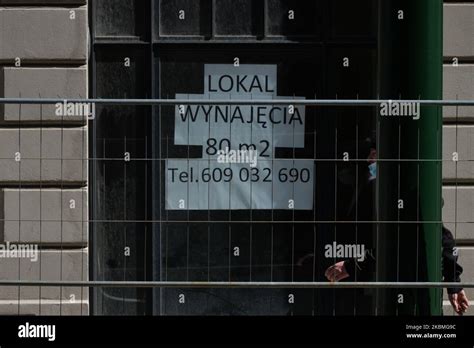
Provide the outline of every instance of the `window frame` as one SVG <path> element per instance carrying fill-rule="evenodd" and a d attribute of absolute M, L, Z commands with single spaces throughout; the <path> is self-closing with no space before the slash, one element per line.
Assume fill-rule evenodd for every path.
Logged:
<path fill-rule="evenodd" d="M 164 37 L 155 35 L 156 22 L 160 17 L 158 12 L 159 2 L 138 0 L 138 6 L 143 6 L 149 10 L 149 17 L 145 18 L 144 33 L 141 37 L 104 37 L 96 36 L 96 24 L 97 2 L 89 2 L 89 16 L 91 44 L 89 77 L 91 98 L 97 98 L 97 75 L 96 48 L 101 47 L 105 49 L 114 45 L 119 45 L 124 48 L 137 46 L 145 51 L 146 60 L 149 65 L 147 71 L 151 72 L 150 85 L 146 87 L 152 98 L 156 98 L 158 91 L 156 81 L 160 79 L 159 67 L 155 67 L 154 60 L 156 51 L 163 47 L 190 48 L 194 45 L 198 45 L 203 48 L 211 48 L 216 45 L 226 45 L 243 44 L 263 50 L 276 45 L 290 50 L 310 46 L 321 47 L 324 61 L 328 55 L 328 48 L 339 47 L 343 48 L 358 47 L 364 47 L 377 48 L 377 39 L 368 37 L 335 38 L 330 36 L 328 19 L 324 17 L 321 27 L 321 32 L 319 36 L 266 36 L 267 0 L 262 0 L 265 7 L 262 20 L 263 38 L 257 35 L 249 36 L 241 36 L 215 35 L 215 4 L 217 0 L 212 0 L 211 36 L 207 37 L 199 35 L 191 36 L 172 36 Z M 89 226 L 90 232 L 90 277 L 96 280 L 95 261 L 95 223 L 93 222 Z M 94 159 L 100 158 L 96 147 L 97 133 L 97 126 L 96 122 L 89 122 L 90 129 L 89 134 L 90 156 Z M 89 215 L 94 222 L 97 210 L 96 192 L 90 192 L 89 199 Z M 97 184 L 96 176 L 97 164 L 94 160 L 90 162 L 89 171 L 90 187 L 93 191 Z M 154 302 L 155 294 L 149 298 L 152 302 L 147 304 L 147 313 L 161 314 L 161 303 Z M 151 140 L 149 147 L 151 151 L 155 149 L 155 138 L 153 134 L 155 119 L 152 115 L 148 135 Z M 97 314 L 95 306 L 95 291 L 98 289 L 92 288 L 89 296 L 92 313 Z M 159 267 L 153 267 L 153 270 L 147 270 L 147 279 L 155 279 L 159 271 Z M 156 244 L 153 240 L 148 246 L 147 253 L 152 254 L 156 261 Z M 151 239 L 155 235 L 156 227 L 153 222 L 152 230 L 148 232 Z M 152 203 L 147 205 L 149 210 L 147 216 L 153 217 Z M 328 2 L 323 2 L 324 12 L 329 15 Z M 146 199 L 150 202 L 155 202 L 154 193 Z M 152 168 L 151 179 L 156 172 L 156 168 Z M 151 115 L 155 114 L 153 106 Z M 153 292 L 162 290 L 155 288 Z"/>

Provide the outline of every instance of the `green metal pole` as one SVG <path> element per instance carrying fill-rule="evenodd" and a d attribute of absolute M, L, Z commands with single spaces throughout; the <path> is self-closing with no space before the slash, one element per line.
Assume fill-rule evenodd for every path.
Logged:
<path fill-rule="evenodd" d="M 377 220 L 382 221 L 410 221 L 414 224 L 399 224 L 379 223 L 377 230 L 377 281 L 441 281 L 441 223 L 423 223 L 441 221 L 442 157 L 442 107 L 421 107 L 419 120 L 414 117 L 389 117 L 378 114 L 378 155 L 380 159 L 402 159 L 398 162 L 381 162 L 378 166 L 377 199 L 378 203 Z M 442 0 L 382 0 L 379 6 L 379 92 L 381 98 L 394 99 L 442 99 Z M 441 315 L 441 290 L 435 289 L 414 290 L 397 289 L 393 290 L 379 290 L 377 298 L 377 306 L 379 314 L 405 314 Z M 419 160 L 414 162 L 403 161 L 403 159 Z"/>

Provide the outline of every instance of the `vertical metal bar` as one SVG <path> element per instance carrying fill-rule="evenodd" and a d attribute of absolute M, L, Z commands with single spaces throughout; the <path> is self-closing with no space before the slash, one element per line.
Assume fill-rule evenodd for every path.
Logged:
<path fill-rule="evenodd" d="M 190 247 L 190 196 L 189 191 L 190 187 L 189 182 L 187 183 L 186 194 L 187 194 L 185 208 L 186 206 L 186 215 L 187 219 L 186 224 L 186 275 L 186 280 L 189 281 L 189 269 Z M 187 147 L 187 157 L 186 161 L 187 165 L 187 173 L 189 173 L 190 161 L 190 148 L 191 144 L 190 137 L 190 122 L 188 117 L 187 122 L 187 132 L 188 136 Z M 189 94 L 188 97 L 189 100 Z"/>
<path fill-rule="evenodd" d="M 42 165 L 43 159 L 42 148 L 43 140 L 42 136 L 43 130 L 43 106 L 44 105 L 40 104 L 40 155 L 39 166 L 40 178 L 39 182 L 40 186 L 39 193 L 40 199 L 39 212 L 40 220 L 39 222 L 40 244 L 42 244 L 42 193 L 43 189 L 42 180 Z M 41 317 L 41 310 L 42 310 L 41 306 L 42 298 L 41 300 L 42 294 L 42 287 L 39 287 L 39 314 Z M 40 264 L 39 265 L 39 274 L 41 279 L 42 269 L 42 260 L 41 253 L 40 251 L 39 260 Z M 62 208 L 62 201 L 61 203 L 61 210 Z M 41 95 L 38 96 L 41 97 Z M 82 305 L 81 308 L 82 310 Z"/>
<path fill-rule="evenodd" d="M 398 149 L 397 153 L 398 153 L 397 170 L 397 203 L 401 199 L 401 166 L 400 166 L 402 158 L 401 155 L 401 128 L 400 119 L 398 119 L 398 139 L 397 143 Z M 397 222 L 396 226 L 397 230 L 396 239 L 397 237 L 396 260 L 397 260 L 396 265 L 396 281 L 399 282 L 400 280 L 400 222 L 400 209 L 398 206 L 397 213 Z M 399 306 L 396 306 L 395 311 L 395 315 L 399 316 Z M 401 94 L 399 98 L 401 101 Z M 403 197 L 403 201 L 406 199 Z"/>
<path fill-rule="evenodd" d="M 144 192 L 145 204 L 145 212 L 144 216 L 145 222 L 143 223 L 144 229 L 144 248 L 143 246 L 144 251 L 143 262 L 144 267 L 143 274 L 143 281 L 148 279 L 147 269 L 148 245 L 147 247 L 148 233 L 148 219 L 149 221 L 148 207 L 149 205 L 148 200 L 150 196 L 148 193 L 149 192 L 148 187 L 148 163 L 149 159 L 148 152 L 148 137 L 149 136 L 145 135 L 144 149 L 145 151 L 144 172 L 145 188 Z M 152 295 L 151 302 L 152 309 L 151 311 L 153 314 L 153 307 L 154 299 Z M 143 312 L 144 316 L 147 312 L 146 305 Z M 148 299 L 145 292 L 144 297 L 145 301 Z"/>
<path fill-rule="evenodd" d="M 156 201 L 158 201 L 159 217 L 159 248 L 157 248 L 158 252 L 158 260 L 157 264 L 159 265 L 158 276 L 159 281 L 163 280 L 163 216 L 162 195 L 163 187 L 165 184 L 163 177 L 163 172 L 162 168 L 165 164 L 162 158 L 163 132 L 161 119 L 162 121 L 162 107 L 160 106 L 156 109 L 158 109 L 159 116 L 157 134 L 156 134 L 158 146 L 153 148 L 158 151 L 158 158 L 154 159 L 155 167 L 154 174 L 156 171 L 156 163 L 158 163 L 158 171 L 159 177 L 158 196 L 154 200 L 154 205 Z M 159 291 L 159 315 L 163 316 L 163 307 L 164 289 L 160 288 Z M 158 80 L 161 88 L 161 59 L 158 62 Z M 165 232 L 165 243 L 167 243 L 167 232 Z M 161 94 L 161 89 L 160 87 L 157 93 Z M 153 193 L 157 193 L 155 189 Z M 165 231 L 167 228 L 165 225 Z M 165 206 L 166 202 L 164 202 Z"/>
<path fill-rule="evenodd" d="M 334 226 L 334 240 L 337 245 L 337 205 L 338 185 L 337 178 L 338 164 L 337 160 L 338 156 L 338 109 L 336 109 L 335 118 L 335 140 L 334 157 L 336 160 L 334 163 L 334 222 L 335 220 Z M 333 291 L 333 316 L 336 316 L 336 303 L 337 303 L 336 299 L 337 295 L 335 288 Z M 336 99 L 338 99 L 338 95 L 336 92 Z M 333 262 L 336 260 L 334 255 Z"/>
<path fill-rule="evenodd" d="M 107 194 L 106 185 L 106 181 L 107 175 L 106 177 L 107 161 L 105 160 L 106 152 L 106 145 L 107 141 L 106 138 L 103 138 L 102 141 L 103 142 L 102 147 L 103 148 L 102 153 L 102 170 L 103 174 L 102 197 L 102 202 L 104 206 L 106 203 L 106 192 Z M 105 314 L 106 309 L 104 305 L 105 293 L 105 289 L 101 289 L 100 293 L 101 301 L 101 310 L 96 312 L 98 314 Z M 101 257 L 101 264 L 105 266 L 105 254 L 102 250 Z M 101 228 L 100 230 L 104 236 L 104 226 L 108 222 L 101 222 Z M 100 277 L 105 279 L 106 272 L 105 274 L 104 270 L 100 276 Z M 105 218 L 104 210 L 102 210 L 102 218 L 106 219 Z M 100 239 L 97 235 L 95 240 L 101 240 L 102 236 Z M 102 204 L 98 204 L 99 208 Z"/>
<path fill-rule="evenodd" d="M 380 206 L 376 198 L 379 197 L 379 186 L 380 185 L 376 184 L 375 191 L 375 218 L 376 224 L 374 245 L 375 249 L 375 282 L 379 282 L 379 276 L 382 272 L 382 268 L 380 267 L 382 255 L 381 248 L 379 248 L 379 241 L 381 215 L 380 210 Z M 380 149 L 380 131 L 381 127 L 380 124 L 380 120 L 377 116 L 376 121 L 376 143 L 377 155 L 376 159 L 378 176 L 377 181 L 380 181 L 380 163 L 379 159 L 381 158 Z M 383 295 L 379 289 L 375 289 L 375 295 L 374 308 L 375 306 L 374 314 L 377 316 L 379 313 L 381 304 L 383 300 Z"/>
<path fill-rule="evenodd" d="M 168 279 L 168 269 L 169 249 L 169 212 L 167 209 L 166 214 L 166 251 L 165 256 L 166 254 L 165 265 L 165 276 L 166 282 Z M 169 158 L 169 138 L 170 137 L 166 136 L 166 158 Z"/>
<path fill-rule="evenodd" d="M 356 127 L 355 134 L 356 132 L 355 141 L 355 156 L 356 160 L 355 165 L 356 165 L 355 186 L 355 244 L 358 245 L 358 199 L 359 187 L 358 183 L 359 177 L 359 145 L 359 119 L 358 108 L 356 105 L 355 110 L 356 123 Z M 354 317 L 357 313 L 357 291 L 358 290 L 354 289 Z M 354 271 L 354 281 L 357 282 L 357 277 L 358 273 L 356 268 Z M 359 99 L 359 94 L 357 94 L 357 99 Z"/>
<path fill-rule="evenodd" d="M 228 280 L 231 281 L 231 245 L 232 227 L 233 223 L 229 223 L 228 226 L 228 241 L 229 255 L 229 259 L 228 261 L 229 263 Z M 232 189 L 232 185 L 230 182 L 229 201 L 229 221 L 232 221 L 232 208 L 231 210 L 232 202 L 232 192 L 231 187 Z M 210 133 L 210 128 L 209 130 L 209 135 Z M 210 202 L 207 203 L 210 204 Z"/>
<path fill-rule="evenodd" d="M 83 181 L 85 177 L 84 168 L 84 164 L 90 162 L 86 159 L 88 155 L 83 149 L 87 149 L 86 144 L 88 142 L 87 135 L 88 119 L 86 115 L 84 119 L 85 125 L 85 129 L 83 133 L 82 139 L 81 158 L 81 178 Z M 80 194 L 81 210 L 81 244 L 83 248 L 85 239 L 84 232 L 84 207 L 85 201 L 84 192 L 85 188 L 81 188 Z M 84 287 L 80 287 L 80 316 L 84 315 L 83 314 L 84 290 Z M 84 258 L 84 250 L 81 250 L 81 280 L 84 281 L 84 271 L 85 267 Z M 95 106 L 91 106 L 92 110 L 94 110 L 95 115 Z M 89 225 L 88 221 L 85 221 L 86 225 Z M 87 185 L 90 187 L 92 185 Z"/>
<path fill-rule="evenodd" d="M 417 159 L 418 161 L 416 162 L 417 168 L 417 176 L 416 174 L 417 180 L 417 203 L 416 222 L 420 221 L 420 207 L 419 209 L 420 199 L 419 185 L 420 183 L 420 145 L 419 141 L 420 137 L 420 131 L 418 128 L 417 143 Z M 416 276 L 415 281 L 419 282 L 419 252 L 418 252 L 420 247 L 419 234 L 420 232 L 419 223 L 417 223 L 417 228 L 416 232 L 417 234 L 416 243 L 417 247 L 416 266 Z M 417 311 L 418 304 L 416 303 L 413 311 L 413 315 L 416 315 Z"/>
<path fill-rule="evenodd" d="M 97 149 L 99 141 L 97 137 L 97 131 L 96 126 L 100 113 L 96 111 L 95 115 L 96 119 L 92 121 L 88 122 L 89 132 L 89 137 L 88 141 L 90 145 L 90 149 L 86 156 L 91 155 L 94 160 L 88 161 L 89 165 L 89 176 L 88 195 L 87 195 L 89 206 L 87 216 L 93 220 L 97 217 L 97 206 L 96 201 L 99 190 L 99 186 L 96 173 L 98 167 L 96 159 L 98 158 Z M 88 5 L 88 16 L 90 24 L 90 38 L 91 42 L 90 47 L 91 50 L 89 66 L 89 85 L 91 88 L 91 94 L 86 97 L 97 98 L 96 75 L 95 31 L 96 24 L 95 17 L 97 2 L 90 1 Z M 88 222 L 89 234 L 88 244 L 89 250 L 88 260 L 90 265 L 88 277 L 90 279 L 96 280 L 98 276 L 94 257 L 97 251 L 97 234 L 96 236 L 97 227 L 95 222 L 91 223 Z M 93 313 L 99 313 L 97 306 L 98 300 L 98 291 L 103 291 L 98 289 L 92 288 L 85 290 L 89 292 L 90 311 Z"/>
<path fill-rule="evenodd" d="M 156 203 L 160 198 L 156 191 L 161 186 L 156 187 L 156 182 L 155 178 L 158 177 L 158 185 L 161 185 L 161 180 L 160 173 L 156 166 L 157 140 L 160 141 L 160 135 L 154 115 L 159 107 L 150 104 L 150 121 L 149 119 L 150 129 L 145 147 L 150 149 L 149 154 L 147 150 L 145 175 L 148 178 L 151 172 L 150 192 L 146 197 L 146 201 L 150 200 L 147 211 L 147 219 L 156 220 L 157 208 L 159 217 L 161 214 L 161 205 Z M 161 280 L 161 277 L 156 278 L 161 269 L 160 265 L 161 235 L 161 221 L 158 229 L 155 222 L 146 223 L 151 228 L 147 228 L 147 233 L 150 233 L 150 254 L 149 258 L 152 264 L 149 270 L 149 275 L 145 271 L 145 278 L 149 277 L 153 280 Z M 150 70 L 151 75 L 150 84 L 151 98 L 160 98 L 156 94 L 155 86 L 156 80 L 160 75 L 156 76 L 155 60 L 154 51 L 155 34 L 159 36 L 159 26 L 158 33 L 155 33 L 155 17 L 156 13 L 155 8 L 160 6 L 160 1 L 155 1 L 149 0 L 150 26 L 150 43 L 149 48 Z M 160 315 L 160 302 L 161 288 L 155 288 L 151 290 L 151 315 Z M 151 160 L 151 164 L 148 168 L 148 160 Z M 162 164 L 159 160 L 157 164 Z M 146 265 L 147 258 L 144 259 Z M 148 143 L 149 138 L 150 144 Z"/>
<path fill-rule="evenodd" d="M 208 280 L 210 280 L 210 226 L 211 222 L 210 203 L 210 183 L 208 183 L 208 190 L 207 201 L 208 213 L 207 211 L 208 219 L 207 227 L 208 237 L 208 253 L 207 257 L 208 261 Z M 208 158 L 208 168 L 211 168 L 211 161 L 209 155 Z M 230 192 L 229 194 L 229 213 L 231 209 L 231 203 Z M 210 134 L 210 121 L 209 124 L 208 130 L 209 134 L 209 138 L 211 137 Z"/>
<path fill-rule="evenodd" d="M 458 221 L 457 223 L 458 213 L 458 188 L 459 184 L 458 175 L 458 162 L 459 158 L 454 164 L 455 168 L 455 193 L 454 202 L 455 200 L 454 207 L 454 234 L 455 248 L 457 243 L 457 229 Z M 455 151 L 457 155 L 459 154 L 458 149 L 458 140 L 459 122 L 458 117 L 459 119 L 459 106 L 456 106 L 455 117 L 456 115 L 455 136 Z M 451 274 L 456 274 L 456 263 L 453 263 L 453 273 Z M 458 95 L 456 95 L 456 99 L 458 99 Z M 453 281 L 451 278 L 449 281 Z M 455 313 L 453 310 L 453 316 Z"/>
<path fill-rule="evenodd" d="M 18 201 L 19 201 L 18 208 L 18 216 L 19 240 L 21 240 L 21 220 L 22 214 L 21 203 L 22 183 L 21 168 L 22 170 L 21 157 L 21 126 L 18 129 L 18 151 L 20 156 L 20 160 L 18 161 L 19 169 L 19 191 L 18 196 L 19 194 Z M 21 313 L 21 303 L 20 305 L 21 297 L 21 288 L 19 285 L 18 290 L 18 315 L 22 314 Z M 18 279 L 21 279 L 21 260 L 22 259 L 18 258 Z M 21 125 L 22 108 L 22 104 L 19 104 L 19 124 Z M 21 91 L 20 93 L 20 99 L 21 97 Z"/>
<path fill-rule="evenodd" d="M 124 206 L 123 217 L 124 222 L 123 229 L 123 238 L 124 236 L 123 243 L 123 261 L 124 266 L 123 271 L 123 279 L 126 280 L 127 271 L 126 273 L 127 263 L 127 256 L 125 253 L 127 246 L 127 188 L 127 163 L 128 162 L 124 161 L 123 166 L 123 201 Z M 126 291 L 124 288 L 122 291 L 122 307 L 123 315 L 127 314 L 126 313 L 125 308 L 125 297 Z M 124 140 L 124 156 L 127 152 L 127 138 L 125 135 Z"/>
<path fill-rule="evenodd" d="M 293 207 L 291 212 L 292 216 L 291 233 L 291 261 L 290 259 L 291 265 L 291 282 L 294 282 L 295 258 L 295 241 L 294 220 L 294 206 L 295 202 L 294 195 L 294 184 L 293 182 L 292 189 L 292 195 L 291 199 L 293 200 Z M 294 140 L 294 136 L 295 132 L 294 131 L 295 125 L 293 124 L 293 143 L 292 164 L 293 168 L 295 163 L 294 160 L 295 155 Z M 291 310 L 291 314 L 293 317 L 294 313 L 294 310 L 295 306 L 293 305 Z M 292 291 L 296 291 L 293 288 Z"/>
<path fill-rule="evenodd" d="M 274 179 L 275 181 L 274 175 L 275 171 L 274 170 L 275 149 L 273 147 L 271 150 L 271 171 L 272 175 L 271 180 L 271 248 L 270 253 L 271 251 L 270 260 L 270 281 L 273 281 L 274 261 L 274 226 L 275 222 L 274 211 Z M 272 122 L 272 144 L 274 144 L 274 125 Z"/>
<path fill-rule="evenodd" d="M 60 243 L 61 247 L 60 252 L 60 280 L 62 280 L 63 266 L 63 247 L 64 249 L 63 240 L 63 233 L 64 229 L 62 204 L 63 204 L 64 180 L 63 176 L 64 156 L 64 112 L 61 116 L 61 133 L 60 131 L 61 140 L 60 142 L 61 146 L 60 157 L 61 155 L 60 164 L 61 165 L 60 172 L 60 187 L 61 191 L 60 196 L 60 202 L 61 207 L 60 212 Z M 59 314 L 61 317 L 62 313 L 62 300 L 63 291 L 62 293 L 63 288 L 60 286 L 59 307 L 60 309 Z"/>
<path fill-rule="evenodd" d="M 250 216 L 249 237 L 250 242 L 249 259 L 249 278 L 251 282 L 252 280 L 252 237 L 253 215 L 253 188 L 252 171 L 252 167 L 249 171 L 250 175 Z M 250 139 L 250 143 L 253 144 L 254 143 L 253 138 L 253 122 L 249 125 L 251 125 Z M 253 95 L 251 93 L 251 100 L 253 99 Z"/>
<path fill-rule="evenodd" d="M 316 210 L 316 194 L 314 191 L 313 196 L 313 254 L 312 277 L 312 281 L 315 282 L 316 274 L 316 253 L 317 243 Z M 317 149 L 317 134 L 316 125 L 314 125 L 314 134 L 313 138 L 314 144 L 313 143 L 314 149 L 314 160 L 313 165 L 314 173 L 316 173 Z M 315 299 L 317 295 L 316 289 L 313 289 L 312 293 L 313 305 L 312 314 L 315 315 L 317 310 L 316 308 L 316 303 Z M 316 185 L 314 182 L 314 188 Z M 314 181 L 314 174 L 313 179 Z"/>

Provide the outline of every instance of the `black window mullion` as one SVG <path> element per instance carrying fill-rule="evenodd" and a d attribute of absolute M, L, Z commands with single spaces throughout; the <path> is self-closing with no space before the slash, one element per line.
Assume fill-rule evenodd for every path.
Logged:
<path fill-rule="evenodd" d="M 217 6 L 216 1 L 218 0 L 211 0 L 211 5 L 210 3 L 211 8 L 211 12 L 210 31 L 210 38 L 213 39 L 216 37 L 216 10 Z"/>

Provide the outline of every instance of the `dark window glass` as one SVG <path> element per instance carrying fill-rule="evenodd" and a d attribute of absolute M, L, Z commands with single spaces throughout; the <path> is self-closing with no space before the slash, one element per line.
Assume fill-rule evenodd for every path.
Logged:
<path fill-rule="evenodd" d="M 215 0 L 215 21 L 216 25 L 215 30 L 215 35 L 230 36 L 253 36 L 262 35 L 263 15 L 263 7 L 264 5 L 262 0 Z"/>
<path fill-rule="evenodd" d="M 94 153 L 97 160 L 94 164 L 93 181 L 95 195 L 93 216 L 96 221 L 92 226 L 94 239 L 94 267 L 95 280 L 144 280 L 146 276 L 147 250 L 150 246 L 146 239 L 150 229 L 143 221 L 147 219 L 148 170 L 152 167 L 147 162 L 139 160 L 147 157 L 147 128 L 149 112 L 147 107 L 123 106 L 97 106 L 95 122 L 96 138 Z M 126 52 L 118 46 L 100 46 L 96 51 L 96 93 L 98 98 L 146 98 L 149 93 L 148 89 L 149 83 L 148 63 L 145 57 L 145 51 L 135 48 Z M 146 314 L 146 303 L 147 290 L 112 288 L 95 288 L 94 292 L 95 312 L 108 315 L 133 314 Z M 131 160 L 127 162 L 123 160 L 128 152 Z"/>
<path fill-rule="evenodd" d="M 271 36 L 293 36 L 297 37 L 314 36 L 318 36 L 318 32 L 321 25 L 320 2 L 317 0 L 311 1 L 271 0 L 267 0 L 266 15 L 266 35 Z"/>
<path fill-rule="evenodd" d="M 327 109 L 326 118 L 334 127 L 325 137 L 326 141 L 334 143 L 334 150 L 330 152 L 332 158 L 343 158 L 346 154 L 352 159 L 360 159 L 356 162 L 350 162 L 339 161 L 335 163 L 325 164 L 333 168 L 333 179 L 325 178 L 320 179 L 333 185 L 335 192 L 330 193 L 336 196 L 337 204 L 333 212 L 334 220 L 345 223 L 334 224 L 328 231 L 327 239 L 324 244 L 350 244 L 363 245 L 368 250 L 373 250 L 375 243 L 376 224 L 368 223 L 354 223 L 350 221 L 374 221 L 375 181 L 368 181 L 369 176 L 367 159 L 369 154 L 370 142 L 374 140 L 375 110 L 370 107 L 332 107 Z M 328 49 L 327 64 L 328 88 L 327 93 L 329 99 L 373 99 L 375 95 L 375 51 L 371 49 L 345 47 Z M 334 293 L 331 300 L 321 304 L 330 313 L 335 315 L 374 314 L 374 308 L 373 304 L 376 294 L 375 290 L 344 289 Z M 374 274 L 366 270 L 361 272 L 354 266 L 348 271 L 351 275 L 349 281 L 374 281 Z M 330 294 L 326 291 L 330 299 Z"/>
<path fill-rule="evenodd" d="M 175 144 L 175 107 L 97 106 L 93 150 L 94 162 L 91 181 L 93 197 L 92 229 L 93 271 L 95 280 L 258 281 L 326 281 L 324 270 L 338 260 L 324 257 L 325 245 L 336 243 L 362 243 L 371 247 L 373 224 L 347 224 L 354 219 L 372 221 L 370 194 L 365 195 L 367 202 L 357 204 L 360 210 L 354 211 L 354 195 L 367 176 L 367 163 L 333 161 L 347 151 L 351 157 L 365 158 L 364 141 L 373 134 L 373 110 L 369 108 L 305 108 L 305 128 L 294 136 L 304 139 L 304 147 L 278 147 L 274 149 L 275 159 L 309 159 L 315 168 L 312 210 L 265 209 L 217 210 L 166 210 L 166 159 L 202 159 L 203 146 Z M 146 37 L 152 30 L 155 39 L 177 37 L 184 40 L 209 38 L 209 43 L 198 45 L 180 44 L 130 45 L 96 44 L 94 84 L 97 98 L 174 98 L 179 94 L 204 94 L 204 68 L 206 64 L 233 64 L 236 56 L 242 64 L 276 65 L 278 96 L 314 98 L 373 98 L 376 62 L 374 49 L 347 49 L 348 44 L 324 49 L 311 45 L 258 45 L 263 30 L 269 38 L 299 40 L 320 38 L 323 27 L 328 39 L 348 37 L 348 41 L 371 34 L 372 9 L 368 1 L 342 3 L 336 12 L 331 0 L 183 0 L 123 1 L 98 1 L 95 7 L 96 31 L 97 36 Z M 156 289 L 152 290 L 96 288 L 93 297 L 94 312 L 100 314 L 149 314 L 153 308 L 155 314 L 277 315 L 300 314 L 371 314 L 373 309 L 373 292 L 363 290 L 201 289 Z M 251 36 L 249 44 L 211 43 L 215 37 L 222 43 L 229 37 Z M 373 280 L 366 274 L 364 278 L 354 269 L 358 281 Z M 130 153 L 131 162 L 123 161 L 125 152 Z M 288 302 L 290 292 L 296 299 L 295 303 Z M 342 66 L 345 57 L 349 58 L 349 67 Z M 179 295 L 185 295 L 185 303 L 179 303 Z M 235 247 L 239 248 L 238 256 L 234 255 Z M 124 66 L 129 57 L 130 67 Z"/>
<path fill-rule="evenodd" d="M 211 0 L 162 0 L 154 2 L 159 15 L 159 20 L 155 21 L 156 33 L 159 36 L 201 36 L 208 37 L 211 33 Z"/>
<path fill-rule="evenodd" d="M 329 3 L 331 14 L 331 21 L 332 25 L 329 26 L 332 38 L 367 38 L 376 39 L 376 20 L 377 16 L 376 5 L 376 1 L 372 0 L 361 0 L 357 1 L 349 0 L 331 0 Z"/>
<path fill-rule="evenodd" d="M 150 96 L 149 89 L 150 82 L 149 69 L 149 63 L 146 58 L 146 51 L 144 50 L 131 47 L 125 51 L 122 46 L 116 45 L 102 46 L 96 49 L 96 82 L 97 96 L 103 98 L 145 98 Z"/>
<path fill-rule="evenodd" d="M 331 224 L 305 224 L 301 222 L 314 220 L 329 221 L 336 219 L 348 219 L 347 214 L 355 187 L 355 164 L 345 170 L 337 167 L 336 162 L 316 162 L 315 206 L 320 208 L 309 211 L 261 210 L 225 211 L 180 211 L 163 209 L 166 196 L 161 195 L 161 216 L 166 220 L 184 222 L 164 224 L 161 229 L 161 263 L 162 267 L 160 279 L 183 280 L 248 281 L 252 280 L 271 281 L 324 281 L 324 270 L 334 261 L 324 257 L 324 246 L 336 240 L 344 243 L 343 235 L 349 241 L 356 239 L 354 226 L 339 229 Z M 264 51 L 236 47 L 232 50 L 180 51 L 158 50 L 159 55 L 161 97 L 175 97 L 177 93 L 201 94 L 204 90 L 204 65 L 232 63 L 236 51 L 240 53 L 241 64 L 273 64 L 277 66 L 278 85 L 277 94 L 281 96 L 301 96 L 312 99 L 315 94 L 323 95 L 323 69 L 320 49 L 300 50 L 268 49 Z M 288 290 L 267 290 L 189 289 L 169 290 L 162 291 L 162 314 L 305 314 L 320 313 L 332 314 L 336 307 L 339 314 L 348 314 L 347 307 L 335 306 L 339 296 L 350 299 L 370 312 L 369 300 L 363 301 L 367 295 L 360 291 L 339 292 L 303 290 L 291 292 L 300 299 L 294 304 L 288 303 Z M 353 154 L 357 147 L 355 127 L 351 128 L 338 123 L 334 117 L 320 113 L 314 108 L 306 108 L 306 123 L 304 132 L 305 146 L 301 149 L 276 148 L 276 158 L 335 158 L 336 127 L 344 128 L 348 139 L 342 147 Z M 154 132 L 161 135 L 161 158 L 201 158 L 202 147 L 174 145 L 174 108 L 162 107 L 159 115 L 162 128 Z M 360 123 L 360 134 L 370 134 L 371 122 L 370 118 Z M 314 253 L 315 244 L 317 259 L 298 265 L 298 260 Z M 192 302 L 179 307 L 177 299 L 180 293 Z M 337 190 L 338 177 L 345 178 L 346 189 Z M 154 181 L 164 183 L 165 167 L 161 167 L 162 179 Z M 234 246 L 239 246 L 239 257 L 234 256 Z M 300 223 L 292 225 L 287 223 L 293 219 Z M 267 222 L 273 220 L 286 222 L 281 224 Z M 248 221 L 268 221 L 257 224 Z M 228 220 L 227 225 L 216 221 Z M 364 66 L 372 66 L 369 60 Z M 166 191 L 161 185 L 161 193 Z M 351 88 L 357 89 L 352 82 Z M 320 301 L 323 295 L 326 301 Z"/>
<path fill-rule="evenodd" d="M 374 80 L 376 71 L 376 55 L 375 50 L 371 49 L 357 48 L 347 48 L 333 48 L 328 50 L 328 73 L 330 77 L 328 84 L 328 92 L 330 98 L 350 99 L 359 97 L 360 99 L 369 98 L 373 98 L 375 94 Z"/>
<path fill-rule="evenodd" d="M 105 1 L 97 1 L 92 5 L 96 7 L 95 15 L 96 23 L 95 35 L 98 37 L 110 37 L 135 38 L 145 39 L 146 37 L 148 19 L 147 16 L 149 4 L 148 1 L 140 0 L 109 0 Z"/>
<path fill-rule="evenodd" d="M 184 222 L 165 224 L 161 230 L 160 244 L 163 252 L 158 256 L 162 265 L 160 279 L 186 280 L 245 281 L 255 280 L 268 281 L 325 281 L 324 271 L 336 260 L 324 257 L 325 245 L 336 243 L 353 243 L 357 241 L 371 247 L 373 239 L 371 225 L 359 232 L 353 224 L 305 224 L 304 221 L 354 221 L 356 216 L 352 208 L 355 192 L 365 183 L 367 168 L 352 163 L 345 165 L 332 161 L 316 161 L 316 179 L 314 187 L 314 209 L 310 211 L 261 210 L 225 211 L 180 211 L 164 209 L 166 196 L 161 195 L 161 216 L 166 220 Z M 328 57 L 328 68 L 322 66 L 322 50 L 302 50 L 268 49 L 263 51 L 246 49 L 239 46 L 232 50 L 180 51 L 159 50 L 160 82 L 160 96 L 172 98 L 179 93 L 202 94 L 204 90 L 204 65 L 209 64 L 221 64 L 232 63 L 237 51 L 242 64 L 275 64 L 277 68 L 277 95 L 282 96 L 301 96 L 312 99 L 314 95 L 335 97 L 335 93 L 348 94 L 360 90 L 361 95 L 373 98 L 373 69 L 372 50 L 350 50 L 350 69 L 344 71 L 342 57 L 338 66 L 335 59 L 348 51 L 343 49 L 331 51 Z M 163 290 L 162 314 L 335 314 L 353 314 L 355 308 L 357 313 L 371 313 L 374 293 L 355 290 L 339 291 L 315 290 L 291 291 L 300 300 L 291 305 L 287 300 L 288 291 L 278 290 L 257 291 L 253 290 L 198 289 Z M 305 145 L 302 149 L 276 148 L 275 158 L 316 158 L 325 159 L 342 158 L 342 152 L 348 151 L 352 158 L 368 155 L 361 150 L 364 140 L 373 134 L 372 109 L 358 110 L 320 111 L 307 107 L 304 135 Z M 162 107 L 160 114 L 160 129 L 154 132 L 161 135 L 161 158 L 201 158 L 203 147 L 174 145 L 175 108 Z M 357 212 L 360 219 L 371 220 L 371 209 L 368 203 Z M 186 306 L 176 306 L 179 293 L 194 301 Z M 335 80 L 326 83 L 330 89 L 323 91 L 325 71 Z M 163 163 L 158 181 L 165 183 L 165 168 Z M 316 259 L 309 257 L 310 262 L 297 263 L 309 255 L 316 255 Z M 284 223 L 255 223 L 250 221 L 272 221 L 284 221 Z M 234 246 L 239 246 L 239 257 L 234 256 Z M 228 224 L 212 222 L 228 220 Z M 287 224 L 292 220 L 300 222 L 296 224 Z M 161 192 L 166 192 L 164 186 L 160 186 Z M 357 83 L 365 80 L 363 87 Z M 345 86 L 339 91 L 335 86 Z M 355 154 L 358 147 L 362 154 Z M 370 193 L 364 196 L 370 201 Z M 344 297 L 344 305 L 339 305 Z"/>

